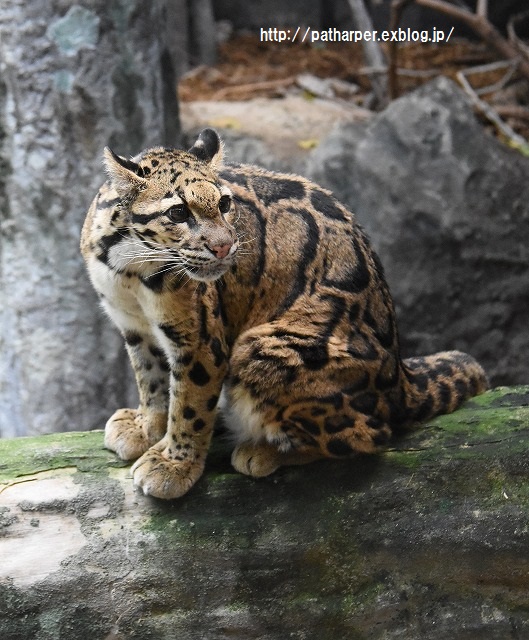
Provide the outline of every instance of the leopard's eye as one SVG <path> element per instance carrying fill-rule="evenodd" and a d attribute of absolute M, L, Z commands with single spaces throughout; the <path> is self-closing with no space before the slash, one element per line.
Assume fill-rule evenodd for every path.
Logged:
<path fill-rule="evenodd" d="M 184 222 L 189 218 L 190 212 L 188 208 L 184 203 L 180 203 L 172 206 L 165 211 L 165 215 L 174 223 L 180 223 Z"/>
<path fill-rule="evenodd" d="M 219 211 L 223 214 L 225 214 L 229 212 L 231 207 L 231 197 L 228 195 L 224 195 L 220 197 L 218 208 L 219 206 Z"/>

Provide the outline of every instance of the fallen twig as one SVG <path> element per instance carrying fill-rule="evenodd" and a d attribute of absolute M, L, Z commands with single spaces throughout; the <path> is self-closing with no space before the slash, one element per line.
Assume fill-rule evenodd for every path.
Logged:
<path fill-rule="evenodd" d="M 260 91 L 267 91 L 277 89 L 283 89 L 291 86 L 295 84 L 297 80 L 297 76 L 293 76 L 288 78 L 269 80 L 225 87 L 217 91 L 212 97 L 213 100 L 218 100 L 229 99 L 234 94 L 243 94 L 245 93 L 254 94 Z"/>

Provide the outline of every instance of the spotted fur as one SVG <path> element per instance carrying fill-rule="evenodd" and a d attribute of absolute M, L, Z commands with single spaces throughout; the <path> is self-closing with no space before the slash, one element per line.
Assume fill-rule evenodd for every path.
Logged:
<path fill-rule="evenodd" d="M 358 452 L 373 452 L 386 443 L 396 429 L 455 409 L 465 400 L 488 387 L 483 369 L 470 356 L 453 350 L 422 358 L 401 360 L 394 308 L 380 262 L 353 215 L 327 191 L 301 177 L 274 173 L 252 166 L 221 166 L 222 146 L 215 131 L 205 130 L 189 152 L 155 147 L 128 161 L 106 149 L 105 162 L 109 177 L 91 205 L 82 234 L 82 249 L 91 279 L 108 314 L 122 332 L 138 384 L 140 408 L 118 410 L 106 424 L 105 445 L 125 459 L 138 459 L 133 468 L 134 482 L 150 495 L 170 499 L 184 494 L 202 474 L 222 391 L 227 426 L 232 432 L 236 444 L 231 461 L 237 470 L 253 476 L 265 476 L 284 464 L 299 464 L 323 457 L 343 458 Z"/>

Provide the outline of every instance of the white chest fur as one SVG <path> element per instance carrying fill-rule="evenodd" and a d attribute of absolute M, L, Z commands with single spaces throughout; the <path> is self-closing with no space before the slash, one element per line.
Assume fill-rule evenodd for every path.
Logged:
<path fill-rule="evenodd" d="M 147 332 L 156 316 L 156 300 L 154 295 L 144 287 L 136 276 L 128 276 L 115 272 L 102 262 L 94 257 L 89 264 L 89 272 L 94 287 L 101 296 L 101 301 L 103 308 L 122 332 L 131 331 Z"/>

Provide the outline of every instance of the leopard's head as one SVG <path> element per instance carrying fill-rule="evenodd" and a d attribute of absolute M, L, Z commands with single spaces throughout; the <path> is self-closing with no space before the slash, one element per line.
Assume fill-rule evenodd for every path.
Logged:
<path fill-rule="evenodd" d="M 122 158 L 106 147 L 104 154 L 104 161 L 111 185 L 117 193 L 130 239 L 128 250 L 123 247 L 123 256 L 131 256 L 127 264 L 146 274 L 159 268 L 185 274 L 196 280 L 211 281 L 223 275 L 233 262 L 238 248 L 237 235 L 231 223 L 235 213 L 231 191 L 219 181 L 218 170 L 222 161 L 222 144 L 217 133 L 211 129 L 205 129 L 188 151 L 165 148 L 148 149 L 132 159 Z"/>

